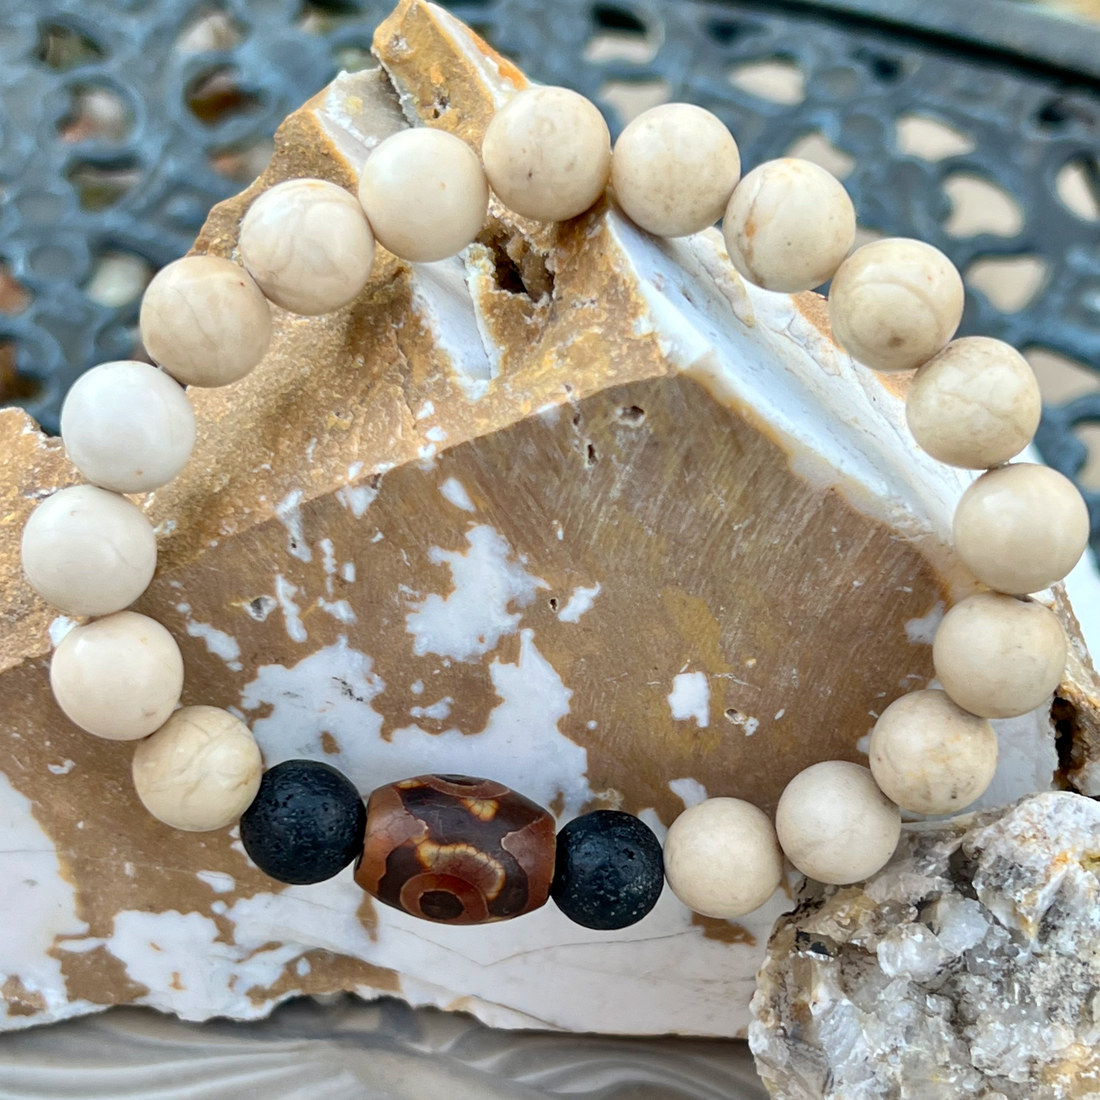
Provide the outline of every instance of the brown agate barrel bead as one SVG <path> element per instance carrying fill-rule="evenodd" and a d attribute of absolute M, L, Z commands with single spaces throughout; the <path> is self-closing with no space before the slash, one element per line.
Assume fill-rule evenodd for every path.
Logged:
<path fill-rule="evenodd" d="M 364 849 L 354 875 L 359 885 L 379 901 L 417 917 L 445 924 L 477 924 L 509 919 L 537 909 L 547 901 L 554 871 L 556 846 L 554 818 L 547 810 L 503 785 L 490 780 L 454 775 L 427 775 L 400 781 L 375 790 L 368 802 Z"/>

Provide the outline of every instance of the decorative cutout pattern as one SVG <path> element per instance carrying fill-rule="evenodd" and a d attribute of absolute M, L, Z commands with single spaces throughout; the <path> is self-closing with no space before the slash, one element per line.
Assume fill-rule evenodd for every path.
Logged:
<path fill-rule="evenodd" d="M 991 0 L 972 0 L 949 27 L 937 29 L 917 0 L 877 3 L 882 17 L 843 14 L 851 3 L 753 0 L 554 0 L 451 0 L 446 4 L 539 81 L 568 84 L 599 101 L 616 132 L 636 110 L 664 99 L 694 101 L 717 112 L 737 135 L 746 168 L 804 145 L 845 175 L 866 234 L 916 235 L 943 248 L 970 277 L 962 332 L 994 334 L 1020 347 L 1044 349 L 1100 367 L 1100 71 L 1061 72 L 1049 61 L 965 44 L 1016 16 Z M 0 244 L 5 283 L 20 287 L 21 311 L 0 311 L 0 402 L 21 402 L 51 431 L 70 382 L 96 362 L 133 354 L 137 302 L 126 289 L 186 250 L 211 205 L 240 188 L 266 164 L 275 125 L 345 66 L 366 63 L 373 27 L 393 7 L 390 0 L 2 0 L 0 49 L 5 115 L 0 121 Z M 1038 442 L 1046 458 L 1074 475 L 1085 463 L 1074 428 L 1100 419 L 1100 396 L 1048 411 Z M 961 179 L 978 181 L 1019 213 L 958 237 L 951 193 Z M 1052 57 L 1051 36 L 1064 35 L 1067 57 L 1100 53 L 1100 30 L 1047 20 L 1045 58 Z M 1100 494 L 1088 493 L 1096 527 L 1100 531 Z"/>

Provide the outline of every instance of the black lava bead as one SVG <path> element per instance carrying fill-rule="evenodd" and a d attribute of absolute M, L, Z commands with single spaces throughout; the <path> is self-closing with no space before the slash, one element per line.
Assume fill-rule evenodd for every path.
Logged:
<path fill-rule="evenodd" d="M 564 914 L 577 924 L 599 930 L 621 929 L 636 923 L 649 913 L 661 895 L 664 883 L 663 855 L 660 843 L 651 829 L 635 816 L 619 811 L 601 810 L 576 818 L 558 833 L 555 874 L 550 895 Z"/>
<path fill-rule="evenodd" d="M 240 819 L 240 835 L 244 848 L 255 864 L 269 876 L 287 884 L 311 884 L 332 878 L 356 858 L 362 849 L 366 818 L 365 804 L 356 788 L 340 771 L 325 763 L 309 760 L 288 760 L 273 767 L 264 773 L 256 798 Z"/>

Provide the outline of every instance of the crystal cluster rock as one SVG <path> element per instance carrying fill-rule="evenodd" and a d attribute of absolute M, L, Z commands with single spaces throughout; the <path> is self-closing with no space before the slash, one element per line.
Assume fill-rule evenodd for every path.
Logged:
<path fill-rule="evenodd" d="M 986 811 L 907 833 L 893 863 L 865 884 L 810 890 L 796 910 L 777 923 L 760 976 L 749 1035 L 759 1070 L 774 1100 L 959 1100 L 1064 1100 L 1096 1096 L 1100 1062 L 1100 1021 L 1096 991 L 1100 986 L 1100 804 L 1070 792 L 1047 792 L 999 810 Z"/>

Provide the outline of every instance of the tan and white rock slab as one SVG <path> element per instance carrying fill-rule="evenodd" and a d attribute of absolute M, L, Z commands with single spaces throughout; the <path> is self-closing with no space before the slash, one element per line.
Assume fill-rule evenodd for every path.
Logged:
<path fill-rule="evenodd" d="M 490 774 L 567 817 L 593 806 L 623 806 L 663 831 L 685 805 L 708 795 L 748 798 L 770 814 L 785 783 L 805 766 L 832 756 L 865 763 L 865 739 L 885 702 L 932 677 L 931 634 L 946 605 L 975 587 L 948 547 L 952 508 L 971 477 L 922 456 L 906 429 L 900 382 L 859 369 L 831 341 L 822 299 L 746 289 L 714 231 L 671 243 L 647 237 L 605 204 L 560 229 L 516 219 L 494 204 L 480 239 L 452 260 L 412 268 L 379 248 L 371 281 L 353 304 L 321 318 L 274 313 L 274 340 L 264 363 L 239 385 L 194 393 L 199 442 L 183 477 L 143 502 L 159 536 L 159 572 L 135 609 L 164 623 L 180 642 L 187 674 L 183 702 L 233 708 L 249 723 L 268 763 L 311 755 L 341 767 L 363 790 L 427 770 Z M 146 1003 L 188 1018 L 261 1016 L 290 995 L 346 990 L 471 1011 L 495 1025 L 638 1033 L 742 1034 L 766 935 L 790 899 L 781 889 L 762 911 L 737 923 L 693 917 L 668 891 L 648 920 L 620 934 L 584 932 L 550 907 L 519 921 L 476 930 L 430 926 L 372 904 L 346 873 L 325 885 L 279 888 L 249 864 L 234 833 L 183 834 L 148 819 L 130 785 L 130 747 L 92 739 L 67 723 L 48 692 L 48 657 L 67 627 L 19 577 L 18 533 L 37 500 L 77 478 L 60 448 L 17 410 L 0 411 L 0 879 L 2 1025 L 11 1029 L 126 1002 Z M 243 212 L 261 190 L 294 175 L 327 178 L 354 193 L 361 164 L 380 139 L 412 122 L 449 129 L 477 148 L 489 118 L 526 80 L 444 10 L 406 0 L 375 37 L 381 70 L 341 77 L 283 124 L 271 167 L 250 191 L 215 208 L 195 248 L 231 257 Z M 1048 595 L 1071 634 L 1070 666 L 1054 700 L 1068 778 L 1098 791 L 1095 677 L 1062 589 Z M 1050 707 L 999 725 L 1004 764 L 987 797 L 1001 801 L 1050 786 L 1059 767 Z"/>

